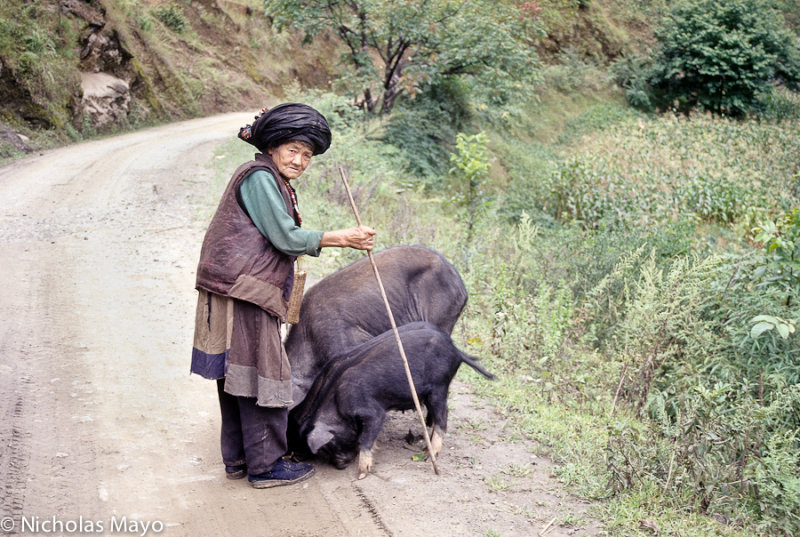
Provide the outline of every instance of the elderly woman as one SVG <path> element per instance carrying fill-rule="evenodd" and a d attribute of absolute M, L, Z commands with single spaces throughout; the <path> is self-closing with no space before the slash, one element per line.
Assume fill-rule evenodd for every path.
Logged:
<path fill-rule="evenodd" d="M 235 480 L 247 476 L 252 487 L 263 488 L 300 482 L 314 474 L 313 466 L 286 460 L 288 407 L 293 403 L 290 365 L 280 335 L 281 325 L 286 319 L 294 278 L 294 260 L 304 254 L 319 256 L 322 247 L 331 246 L 371 250 L 375 231 L 365 226 L 333 231 L 315 231 L 302 228 L 296 193 L 291 183 L 306 170 L 313 155 L 323 154 L 331 144 L 331 133 L 326 120 L 318 111 L 304 104 L 284 103 L 257 115 L 254 122 L 240 129 L 239 137 L 259 149 L 254 160 L 241 165 L 230 180 L 204 238 L 197 273 L 196 287 L 199 291 L 191 371 L 217 383 L 222 418 L 221 449 L 227 477 Z"/>

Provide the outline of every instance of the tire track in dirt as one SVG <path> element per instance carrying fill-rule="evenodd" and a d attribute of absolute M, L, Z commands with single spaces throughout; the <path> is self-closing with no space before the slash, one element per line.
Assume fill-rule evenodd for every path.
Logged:
<path fill-rule="evenodd" d="M 4 461 L 0 467 L 0 474 L 5 476 L 1 506 L 3 516 L 9 516 L 16 521 L 20 519 L 24 512 L 29 446 L 29 435 L 22 428 L 24 420 L 24 401 L 22 396 L 18 395 L 11 411 L 4 414 L 2 437 L 8 441 L 3 443 L 0 460 Z M 17 535 L 16 531 L 12 531 L 8 535 Z M 26 379 L 22 378 L 23 384 Z"/>
<path fill-rule="evenodd" d="M 0 338 L 0 401 L 3 419 L 0 423 L 0 473 L 4 480 L 0 488 L 3 492 L 0 502 L 0 517 L 10 517 L 15 523 L 15 528 L 7 534 L 17 535 L 18 523 L 24 513 L 28 481 L 31 446 L 31 420 L 28 412 L 31 406 L 35 407 L 35 401 L 31 399 L 32 383 L 30 374 L 23 372 L 23 365 L 31 353 L 25 328 L 13 324 L 15 312 L 7 309 L 0 300 L 0 314 L 4 320 L 3 332 Z M 4 282 L 4 287 L 8 288 L 8 283 L 17 281 L 24 276 L 17 258 L 14 263 L 0 263 L 0 281 Z M 22 299 L 31 299 L 26 293 L 22 293 Z"/>
<path fill-rule="evenodd" d="M 378 529 L 380 529 L 386 537 L 394 537 L 394 535 L 386 525 L 382 519 L 379 508 L 373 502 L 367 493 L 355 482 L 353 482 L 353 489 L 355 490 L 357 497 L 361 499 L 361 501 L 366 509 L 370 514 Z"/>

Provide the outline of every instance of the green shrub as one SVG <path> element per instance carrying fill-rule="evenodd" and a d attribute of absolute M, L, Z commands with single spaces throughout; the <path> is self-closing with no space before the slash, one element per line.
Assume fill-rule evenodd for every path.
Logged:
<path fill-rule="evenodd" d="M 654 56 L 654 65 L 650 79 L 655 97 L 662 107 L 675 106 L 678 110 L 687 111 L 697 107 L 720 114 L 741 117 L 757 108 L 759 94 L 768 92 L 777 80 L 796 90 L 800 87 L 800 49 L 794 36 L 785 26 L 784 19 L 769 0 L 685 0 L 678 3 L 665 20 L 664 26 L 656 32 L 659 44 Z"/>
<path fill-rule="evenodd" d="M 548 378 L 563 372 L 561 358 L 573 324 L 573 301 L 569 287 L 549 274 L 545 277 L 541 262 L 545 257 L 544 252 L 550 240 L 541 236 L 538 228 L 524 212 L 518 224 L 504 231 L 507 235 L 503 242 L 504 257 L 500 260 L 490 252 L 497 252 L 497 241 L 475 241 L 468 247 L 474 255 L 474 260 L 466 265 L 465 277 L 474 307 L 482 312 L 487 321 L 487 331 L 483 336 L 482 342 L 492 355 L 498 358 L 497 363 L 508 374 L 522 374 Z"/>
<path fill-rule="evenodd" d="M 758 275 L 762 280 L 763 285 L 777 287 L 781 292 L 786 294 L 785 304 L 789 306 L 793 303 L 798 303 L 798 295 L 800 291 L 800 209 L 796 209 L 790 213 L 781 215 L 776 222 L 769 222 L 756 229 L 756 240 L 764 244 L 767 250 L 767 254 L 764 265 L 759 269 Z"/>
<path fill-rule="evenodd" d="M 147 32 L 151 31 L 153 27 L 153 22 L 150 16 L 146 13 L 137 13 L 136 18 L 138 22 L 139 27 L 142 31 Z"/>
<path fill-rule="evenodd" d="M 635 108 L 645 111 L 652 111 L 653 105 L 649 80 L 653 67 L 653 60 L 649 57 L 632 54 L 622 56 L 610 64 L 609 71 L 615 82 L 624 89 L 626 98 L 629 104 Z"/>
<path fill-rule="evenodd" d="M 453 165 L 450 172 L 456 179 L 460 187 L 452 198 L 457 204 L 466 208 L 467 212 L 467 242 L 471 243 L 476 222 L 486 212 L 488 203 L 485 191 L 490 163 L 487 153 L 487 137 L 482 131 L 474 135 L 468 135 L 462 132 L 457 135 L 455 152 L 450 154 L 450 160 Z"/>
<path fill-rule="evenodd" d="M 498 214 L 511 223 L 518 223 L 522 214 L 526 213 L 540 226 L 550 227 L 557 223 L 547 211 L 543 210 L 543 201 L 548 198 L 546 181 L 555 172 L 560 160 L 556 152 L 551 148 L 539 143 L 496 137 L 492 144 L 493 152 L 504 166 L 509 177 L 508 183 L 498 208 Z"/>
<path fill-rule="evenodd" d="M 564 126 L 564 132 L 558 137 L 558 143 L 567 146 L 589 133 L 595 135 L 620 123 L 632 120 L 638 116 L 628 108 L 614 103 L 601 103 L 590 107 L 580 114 L 566 122 Z"/>
<path fill-rule="evenodd" d="M 156 10 L 156 17 L 163 22 L 170 29 L 178 33 L 182 33 L 187 28 L 187 22 L 181 9 L 177 5 L 170 3 L 169 5 L 160 7 Z"/>

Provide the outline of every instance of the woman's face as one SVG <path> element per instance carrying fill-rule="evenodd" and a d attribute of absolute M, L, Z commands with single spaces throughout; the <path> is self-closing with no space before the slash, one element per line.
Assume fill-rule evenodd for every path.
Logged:
<path fill-rule="evenodd" d="M 269 148 L 268 153 L 272 158 L 278 170 L 287 180 L 291 180 L 300 176 L 308 166 L 313 155 L 313 148 L 308 144 L 298 141 L 291 141 L 274 148 Z"/>

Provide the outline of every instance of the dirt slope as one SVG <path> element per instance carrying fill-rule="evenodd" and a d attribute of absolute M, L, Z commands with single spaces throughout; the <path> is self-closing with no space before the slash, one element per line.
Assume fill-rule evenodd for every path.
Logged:
<path fill-rule="evenodd" d="M 197 222 L 198 193 L 209 180 L 208 163 L 215 145 L 232 135 L 251 113 L 200 119 L 68 147 L 17 161 L 0 169 L 0 315 L 5 320 L 0 329 L 0 529 L 11 535 L 31 533 L 116 534 L 187 536 L 385 536 L 538 535 L 541 530 L 552 536 L 600 534 L 582 504 L 567 496 L 550 477 L 550 463 L 533 454 L 533 443 L 512 442 L 489 407 L 474 400 L 462 380 L 454 384 L 450 429 L 439 463 L 442 475 L 434 476 L 429 463 L 410 460 L 421 445 L 409 446 L 402 440 L 410 428 L 418 432 L 414 414 L 394 415 L 379 441 L 375 474 L 357 482 L 354 467 L 340 472 L 320 463 L 316 477 L 298 486 L 256 491 L 243 482 L 225 480 L 218 450 L 218 411 L 213 383 L 188 374 L 195 295 L 193 275 L 204 225 Z"/>

